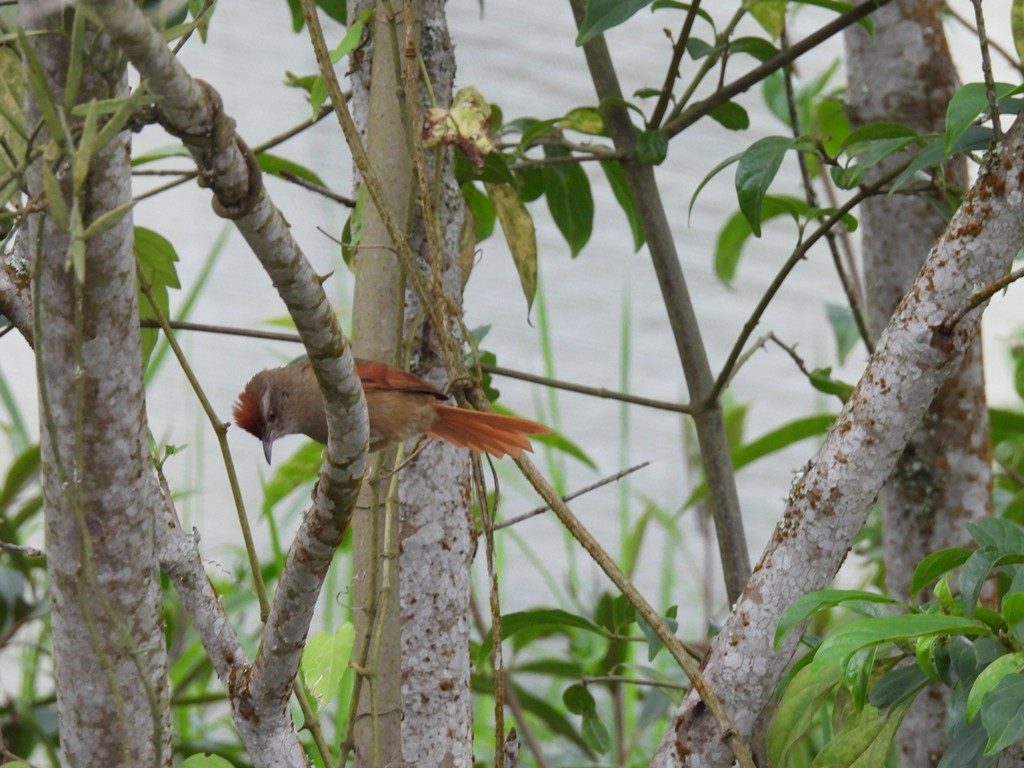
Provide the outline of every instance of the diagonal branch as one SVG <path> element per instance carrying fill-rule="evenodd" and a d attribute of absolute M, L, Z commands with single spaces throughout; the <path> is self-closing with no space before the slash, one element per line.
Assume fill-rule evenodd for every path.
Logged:
<path fill-rule="evenodd" d="M 796 632 L 777 650 L 771 645 L 776 625 L 783 611 L 799 596 L 830 583 L 867 516 L 872 503 L 944 381 L 954 370 L 979 329 L 980 306 L 950 328 L 949 321 L 971 300 L 976 286 L 990 284 L 1004 275 L 1024 240 L 1024 118 L 1019 117 L 952 220 L 883 334 L 884 342 L 872 357 L 849 402 L 805 472 L 794 483 L 780 523 L 747 586 L 705 660 L 703 672 L 743 736 L 749 736 L 761 711 L 770 701 L 799 639 Z M 658 767 L 729 765 L 732 755 L 717 740 L 719 724 L 703 712 L 699 700 L 691 694 L 678 708 L 651 764 Z"/>
<path fill-rule="evenodd" d="M 730 604 L 738 597 L 750 573 L 749 557 L 721 409 L 696 316 L 683 273 L 675 243 L 651 165 L 628 160 L 621 163 L 630 195 L 635 202 L 643 227 L 687 384 L 694 422 L 709 490 L 710 505 L 717 532 L 719 549 Z M 635 157 L 636 131 L 631 122 L 604 37 L 599 36 L 584 45 L 584 51 L 609 133 L 617 149 L 628 158 Z M 579 25 L 583 14 L 583 0 L 570 0 Z"/>

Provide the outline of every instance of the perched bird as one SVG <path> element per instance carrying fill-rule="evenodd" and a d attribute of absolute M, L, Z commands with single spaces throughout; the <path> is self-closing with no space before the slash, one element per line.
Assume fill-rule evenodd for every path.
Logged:
<path fill-rule="evenodd" d="M 468 410 L 446 404 L 447 396 L 427 381 L 406 371 L 382 363 L 356 358 L 356 366 L 366 398 L 369 420 L 369 451 L 375 451 L 423 433 L 478 452 L 487 452 L 499 458 L 507 455 L 517 458 L 523 449 L 533 451 L 527 435 L 550 433 L 544 425 L 525 419 L 487 412 Z M 262 441 L 266 458 L 270 464 L 273 441 L 288 434 L 302 434 L 326 444 L 328 432 L 322 396 L 310 362 L 306 359 L 283 367 L 263 370 L 252 377 L 234 405 L 233 412 L 236 423 Z"/>

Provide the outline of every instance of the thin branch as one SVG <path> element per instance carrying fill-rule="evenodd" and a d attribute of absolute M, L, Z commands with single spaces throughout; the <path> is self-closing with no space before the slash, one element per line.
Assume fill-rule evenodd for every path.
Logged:
<path fill-rule="evenodd" d="M 732 371 L 742 353 L 743 349 L 767 308 L 792 270 L 805 258 L 810 248 L 830 230 L 840 222 L 845 215 L 865 199 L 879 191 L 903 171 L 902 166 L 891 171 L 873 183 L 863 187 L 823 222 L 811 235 L 801 242 L 776 275 L 743 327 L 740 334 L 720 372 L 713 391 L 714 396 L 718 397 L 727 385 L 732 376 Z"/>
<path fill-rule="evenodd" d="M 563 502 L 568 502 L 590 492 L 617 481 L 639 470 L 648 467 L 651 462 L 645 461 L 601 479 L 596 482 L 564 496 L 560 497 Z M 523 514 L 505 520 L 492 526 L 494 531 L 509 527 L 545 513 L 550 509 L 549 505 L 545 504 Z"/>
<path fill-rule="evenodd" d="M 977 27 L 977 33 L 982 62 L 982 67 L 994 135 L 996 143 L 1001 143 L 1003 139 L 1003 133 L 1001 125 L 998 99 L 995 88 L 995 84 L 989 51 L 987 34 L 982 6 L 982 0 L 972 0 Z"/>
<path fill-rule="evenodd" d="M 1019 58 L 1001 45 L 996 40 L 988 39 L 987 43 L 990 48 L 1000 54 L 1010 66 L 1019 71 L 1024 71 L 1024 68 Z M 977 28 L 950 3 L 944 5 L 943 11 L 973 34 L 979 37 L 979 32 Z"/>
<path fill-rule="evenodd" d="M 696 314 L 683 271 L 675 239 L 652 165 L 625 160 L 621 166 L 628 190 L 636 203 L 669 322 L 691 402 L 697 404 L 693 417 L 709 492 L 709 507 L 714 518 L 726 590 L 730 602 L 738 597 L 751 572 L 748 549 L 721 408 Z M 584 45 L 584 52 L 609 134 L 618 150 L 628 157 L 635 156 L 637 133 L 625 104 L 621 86 L 604 37 L 598 36 Z M 583 21 L 583 0 L 570 0 L 578 25 Z"/>
<path fill-rule="evenodd" d="M 736 80 L 716 90 L 712 96 L 693 105 L 678 116 L 666 122 L 663 128 L 667 135 L 674 136 L 734 97 L 746 91 L 783 67 L 798 59 L 805 53 L 823 43 L 846 28 L 866 17 L 893 0 L 866 0 L 859 5 L 845 12 L 832 21 Z"/>
<path fill-rule="evenodd" d="M 958 323 L 969 313 L 984 304 L 996 294 L 1024 276 L 1024 268 L 1020 268 L 995 281 L 974 294 L 965 306 L 957 312 L 954 316 L 942 323 L 941 328 L 944 333 L 951 333 Z"/>
<path fill-rule="evenodd" d="M 302 188 L 315 193 L 349 208 L 354 208 L 356 204 L 356 199 L 339 194 L 322 185 L 310 181 L 289 171 L 280 171 L 280 177 Z"/>
<path fill-rule="evenodd" d="M 869 352 L 874 352 L 874 343 L 867 326 L 864 310 L 850 277 L 847 273 L 840 253 L 835 229 L 829 229 L 824 235 L 831 255 L 836 272 L 862 341 Z M 791 68 L 786 68 L 782 70 L 791 129 L 794 138 L 799 139 L 803 132 L 803 127 L 800 123 L 793 82 L 793 74 L 796 64 Z M 796 152 L 807 205 L 812 209 L 819 209 L 817 195 L 812 183 L 807 157 L 804 152 Z M 788 35 L 784 31 L 780 39 L 784 50 L 788 47 Z M 820 213 L 816 218 L 821 223 L 825 217 Z"/>
<path fill-rule="evenodd" d="M 252 148 L 253 152 L 258 155 L 281 144 L 297 135 L 314 126 L 333 112 L 332 106 L 328 105 L 321 108 L 317 115 L 312 119 L 298 124 Z M 133 199 L 136 203 L 148 198 L 153 197 L 195 179 L 198 175 L 198 171 L 186 171 L 184 176 L 166 184 L 136 195 Z"/>
<path fill-rule="evenodd" d="M 537 384 L 548 387 L 601 398 L 615 400 L 654 409 L 684 414 L 691 414 L 695 411 L 690 405 L 648 398 L 603 388 L 597 388 L 553 378 L 545 377 L 500 366 L 481 363 L 479 367 L 482 371 L 496 375 Z M 169 327 L 175 329 L 238 336 L 250 338 L 299 343 L 301 340 L 297 334 L 277 331 L 266 331 L 184 321 L 169 321 Z M 143 319 L 140 324 L 145 328 L 160 327 L 155 321 Z"/>
<path fill-rule="evenodd" d="M 269 603 L 256 548 L 227 440 L 227 425 L 217 415 L 183 351 L 177 341 L 167 319 L 154 296 L 152 283 L 140 263 L 137 269 L 139 286 L 167 341 L 215 433 L 226 471 L 259 604 L 261 621 L 266 622 L 269 611 Z"/>
<path fill-rule="evenodd" d="M 658 101 L 647 123 L 648 130 L 654 130 L 659 127 L 668 107 L 675 81 L 680 77 L 679 69 L 700 5 L 700 0 L 693 0 L 690 5 L 679 36 L 674 44 L 672 55 L 659 96 Z"/>

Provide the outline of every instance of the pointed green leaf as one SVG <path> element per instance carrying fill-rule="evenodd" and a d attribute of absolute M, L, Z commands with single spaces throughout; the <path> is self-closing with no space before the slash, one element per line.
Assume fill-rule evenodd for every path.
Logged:
<path fill-rule="evenodd" d="M 737 166 L 735 182 L 740 209 L 750 226 L 752 232 L 757 238 L 761 236 L 762 209 L 768 190 L 787 152 L 794 148 L 795 140 L 788 137 L 775 136 L 758 140 L 742 153 Z"/>
<path fill-rule="evenodd" d="M 819 611 L 840 606 L 852 608 L 856 605 L 865 603 L 894 604 L 898 602 L 893 598 L 875 593 L 858 590 L 845 590 L 832 589 L 828 590 L 819 590 L 802 596 L 793 602 L 784 612 L 777 625 L 772 648 L 778 649 L 781 642 L 790 632 Z"/>
<path fill-rule="evenodd" d="M 639 131 L 636 141 L 636 149 L 637 159 L 641 162 L 653 165 L 659 165 L 666 159 L 668 150 L 668 137 L 664 132 L 657 130 Z"/>
<path fill-rule="evenodd" d="M 1012 674 L 1019 674 L 1024 668 L 1024 653 L 1019 652 L 1002 656 L 990 664 L 978 675 L 970 689 L 967 701 L 966 714 L 968 721 L 973 721 L 981 709 L 985 696 L 997 686 L 1003 679 Z"/>
<path fill-rule="evenodd" d="M 353 623 L 346 622 L 333 633 L 318 631 L 309 637 L 301 659 L 301 666 L 305 682 L 317 702 L 317 709 L 321 710 L 330 699 L 336 694 L 347 671 L 354 644 L 355 630 Z"/>
<path fill-rule="evenodd" d="M 630 226 L 635 251 L 639 251 L 646 239 L 636 206 L 630 193 L 620 164 L 616 161 L 605 160 L 600 163 L 615 197 L 623 211 Z"/>
<path fill-rule="evenodd" d="M 971 554 L 972 550 L 960 547 L 944 549 L 928 554 L 917 566 L 913 574 L 910 586 L 910 594 L 912 598 L 933 581 L 949 571 L 962 565 Z"/>
<path fill-rule="evenodd" d="M 63 192 L 49 165 L 44 162 L 40 165 L 43 188 L 46 198 L 47 207 L 57 226 L 64 232 L 68 232 L 70 228 L 70 216 Z"/>
<path fill-rule="evenodd" d="M 330 53 L 330 58 L 332 63 L 336 64 L 360 44 L 364 27 L 366 23 L 372 15 L 375 7 L 371 6 L 366 8 L 348 28 L 342 40 Z"/>
<path fill-rule="evenodd" d="M 545 165 L 542 170 L 545 197 L 550 211 L 556 225 L 568 244 L 573 257 L 577 256 L 589 240 L 592 232 L 594 213 L 594 205 L 589 181 L 585 172 L 577 163 L 557 163 Z M 571 153 L 560 147 L 546 145 L 544 154 L 549 158 L 569 157 Z"/>
<path fill-rule="evenodd" d="M 747 216 L 740 211 L 729 218 L 723 227 L 716 242 L 714 267 L 717 277 L 726 285 L 730 285 L 735 276 L 744 245 L 754 233 Z M 808 210 L 807 202 L 797 198 L 774 196 L 768 196 L 761 201 L 759 214 L 761 223 L 788 213 L 798 223 Z"/>
<path fill-rule="evenodd" d="M 947 154 L 951 152 L 956 142 L 967 130 L 979 115 L 989 112 L 988 92 L 985 83 L 968 83 L 959 88 L 949 102 L 946 114 L 946 128 L 944 138 L 944 149 Z M 1007 83 L 994 83 L 997 101 L 1024 92 L 1024 86 L 1017 86 Z"/>
<path fill-rule="evenodd" d="M 986 697 L 981 710 L 982 723 L 988 736 L 988 741 L 985 748 L 985 755 L 992 755 L 1024 739 L 1024 676 L 1018 673 L 1009 675 L 1000 680 L 997 686 Z"/>
<path fill-rule="evenodd" d="M 653 0 L 588 0 L 583 20 L 580 24 L 579 31 L 575 42 L 577 46 L 581 46 L 610 29 L 623 23 L 640 10 L 650 4 Z"/>

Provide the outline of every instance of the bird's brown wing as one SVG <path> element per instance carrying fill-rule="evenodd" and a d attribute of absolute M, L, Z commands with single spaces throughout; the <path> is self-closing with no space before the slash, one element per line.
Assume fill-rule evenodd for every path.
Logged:
<path fill-rule="evenodd" d="M 402 391 L 411 393 L 428 394 L 440 400 L 448 400 L 444 393 L 422 378 L 404 370 L 375 361 L 371 361 L 357 358 L 356 363 L 357 372 L 360 377 L 364 392 L 369 393 L 377 391 Z"/>

